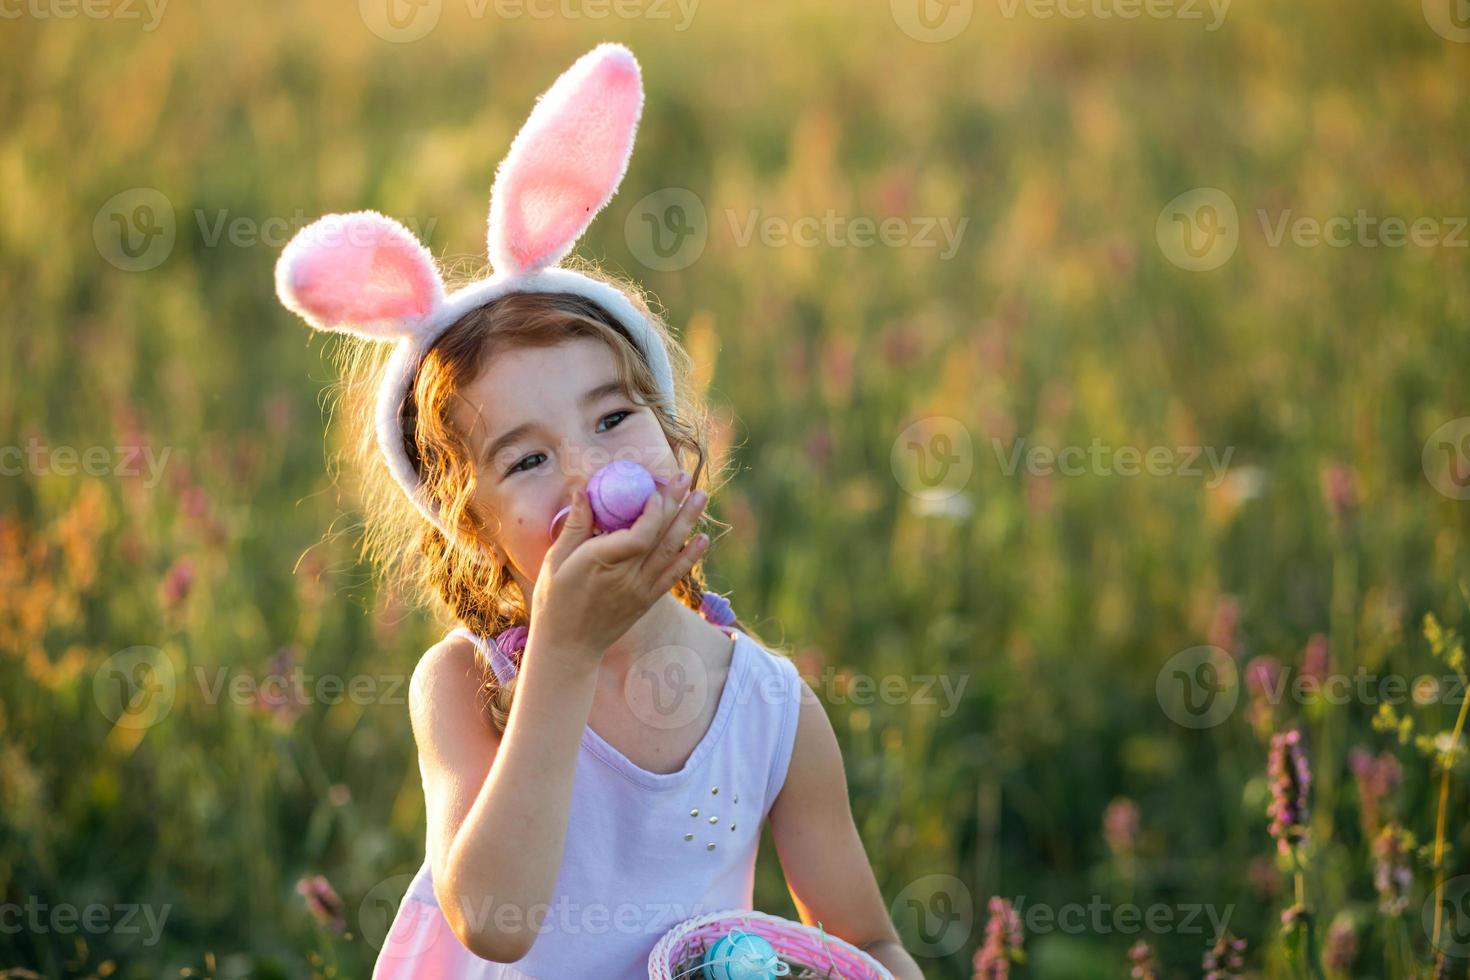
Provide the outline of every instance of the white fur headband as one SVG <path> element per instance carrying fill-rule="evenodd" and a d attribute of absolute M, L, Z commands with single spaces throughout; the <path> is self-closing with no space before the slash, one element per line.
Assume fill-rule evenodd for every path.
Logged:
<path fill-rule="evenodd" d="M 390 471 L 424 516 L 450 537 L 404 449 L 401 407 L 424 355 L 447 328 L 470 311 L 509 293 L 539 291 L 573 294 L 595 301 L 624 327 L 646 360 L 670 411 L 674 405 L 671 365 L 659 334 L 621 290 L 558 265 L 617 190 L 627 168 L 644 99 L 639 66 L 626 46 L 604 43 L 580 58 L 540 97 L 496 173 L 489 212 L 488 255 L 495 273 L 448 294 L 430 252 L 403 224 L 371 210 L 327 215 L 304 228 L 286 245 L 275 267 L 276 290 L 281 302 L 315 328 L 397 343 L 378 390 L 374 427 Z"/>

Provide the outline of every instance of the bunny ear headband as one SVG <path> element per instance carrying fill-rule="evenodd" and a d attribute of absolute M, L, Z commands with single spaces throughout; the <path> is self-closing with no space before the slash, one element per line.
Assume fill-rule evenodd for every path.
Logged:
<path fill-rule="evenodd" d="M 620 289 L 558 265 L 616 191 L 627 168 L 644 99 L 639 65 L 625 46 L 605 42 L 580 58 L 540 97 L 498 169 L 492 191 L 488 227 L 488 255 L 495 273 L 447 294 L 429 250 L 401 223 L 371 210 L 324 216 L 294 235 L 278 259 L 274 277 L 279 300 L 313 327 L 396 344 L 377 393 L 375 432 L 392 474 L 424 516 L 452 540 L 405 450 L 401 410 L 422 359 L 442 333 L 466 313 L 515 291 L 575 294 L 596 302 L 623 326 L 647 362 L 669 409 L 674 404 L 671 368 L 660 336 Z"/>

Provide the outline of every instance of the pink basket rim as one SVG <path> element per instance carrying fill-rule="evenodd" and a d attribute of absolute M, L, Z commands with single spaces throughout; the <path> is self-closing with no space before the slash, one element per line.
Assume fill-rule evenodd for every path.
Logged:
<path fill-rule="evenodd" d="M 778 916 L 750 909 L 728 909 L 689 918 L 674 926 L 662 937 L 651 952 L 648 962 L 650 980 L 674 980 L 670 960 L 685 938 L 712 925 L 731 928 L 741 926 L 771 941 L 779 952 L 793 944 L 782 945 L 782 939 L 802 940 L 802 944 L 816 944 L 830 953 L 831 963 L 816 966 L 838 970 L 841 977 L 843 969 L 858 971 L 848 980 L 892 980 L 892 974 L 868 954 L 842 939 L 822 930 Z M 698 973 L 676 980 L 700 980 Z"/>

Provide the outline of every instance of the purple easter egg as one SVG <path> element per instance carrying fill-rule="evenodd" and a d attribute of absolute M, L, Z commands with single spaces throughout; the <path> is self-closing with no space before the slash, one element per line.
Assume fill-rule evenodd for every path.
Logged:
<path fill-rule="evenodd" d="M 624 529 L 631 526 L 640 515 L 647 500 L 656 490 L 656 480 L 646 468 L 630 460 L 614 460 L 595 471 L 588 482 L 587 493 L 597 527 L 606 532 Z"/>

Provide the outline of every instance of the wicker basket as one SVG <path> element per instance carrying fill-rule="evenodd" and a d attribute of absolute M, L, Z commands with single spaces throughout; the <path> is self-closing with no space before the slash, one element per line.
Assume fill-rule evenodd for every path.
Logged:
<path fill-rule="evenodd" d="M 737 928 L 760 936 L 769 942 L 781 958 L 793 966 L 793 977 L 801 977 L 800 967 L 806 967 L 813 975 L 834 980 L 893 980 L 892 974 L 870 956 L 852 945 L 817 928 L 758 911 L 734 909 L 690 918 L 678 924 L 662 937 L 651 952 L 648 962 L 650 980 L 703 980 L 703 973 L 696 967 L 691 971 L 688 965 L 722 937 Z"/>

